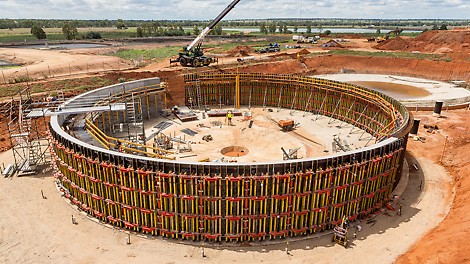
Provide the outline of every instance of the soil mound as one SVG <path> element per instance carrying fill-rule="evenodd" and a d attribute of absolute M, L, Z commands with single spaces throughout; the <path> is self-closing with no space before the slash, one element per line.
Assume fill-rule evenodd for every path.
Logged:
<path fill-rule="evenodd" d="M 302 55 L 310 54 L 310 52 L 306 49 L 301 49 L 301 50 L 296 53 Z"/>
<path fill-rule="evenodd" d="M 442 53 L 442 47 L 457 53 L 470 52 L 470 31 L 458 31 L 434 30 L 432 31 L 428 31 L 421 34 L 417 37 L 413 39 L 404 39 L 400 37 L 393 38 L 376 45 L 375 48 L 382 50 L 394 50 L 413 51 L 428 52 L 432 53 L 435 52 Z"/>
<path fill-rule="evenodd" d="M 233 49 L 227 52 L 228 55 L 233 56 L 247 56 L 251 53 L 254 52 L 254 49 L 248 46 L 238 46 Z"/>
<path fill-rule="evenodd" d="M 389 39 L 382 42 L 375 46 L 375 48 L 382 50 L 406 50 L 409 46 L 409 42 L 406 40 L 400 37 L 396 37 L 396 38 Z"/>

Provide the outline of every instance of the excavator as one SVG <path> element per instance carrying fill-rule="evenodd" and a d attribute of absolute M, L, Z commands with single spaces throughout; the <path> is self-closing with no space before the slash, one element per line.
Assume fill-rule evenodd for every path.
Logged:
<path fill-rule="evenodd" d="M 237 5 L 240 0 L 233 0 L 208 26 L 202 30 L 200 34 L 187 46 L 182 48 L 184 49 L 179 52 L 179 57 L 175 59 L 170 59 L 170 63 L 175 63 L 179 62 L 183 67 L 190 67 L 207 66 L 211 64 L 212 62 L 216 62 L 218 60 L 208 56 L 205 56 L 201 47 L 203 40 L 209 33 L 233 8 Z"/>
<path fill-rule="evenodd" d="M 376 40 L 377 43 L 380 43 L 384 41 L 389 39 L 391 34 L 394 34 L 395 37 L 399 35 L 400 35 L 403 30 L 398 28 L 395 29 L 386 33 L 384 37 L 378 37 Z"/>

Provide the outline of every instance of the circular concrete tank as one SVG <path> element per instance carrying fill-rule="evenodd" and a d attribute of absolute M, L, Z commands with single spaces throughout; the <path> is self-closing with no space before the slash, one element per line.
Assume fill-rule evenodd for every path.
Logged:
<path fill-rule="evenodd" d="M 236 86 L 240 90 L 239 105 L 260 107 L 273 110 L 282 108 L 302 112 L 313 121 L 320 115 L 336 119 L 353 126 L 350 133 L 356 133 L 354 126 L 374 136 L 372 142 L 366 147 L 341 151 L 327 156 L 265 162 L 261 159 L 256 162 L 188 162 L 183 159 L 171 160 L 160 158 L 154 152 L 143 155 L 141 148 L 134 151 L 120 150 L 111 145 L 107 148 L 92 144 L 92 140 L 80 140 L 63 130 L 63 125 L 71 115 L 51 116 L 52 150 L 54 173 L 62 194 L 87 214 L 113 226 L 146 234 L 177 239 L 212 241 L 257 241 L 307 235 L 330 229 L 347 217 L 351 221 L 368 217 L 383 206 L 390 198 L 400 175 L 408 134 L 413 122 L 406 108 L 393 98 L 355 85 L 315 78 L 298 76 L 250 73 L 225 74 L 193 74 L 185 76 L 185 102 L 189 107 L 189 98 L 199 91 L 207 106 L 234 105 Z M 117 94 L 122 102 L 126 96 L 142 99 L 143 113 L 158 114 L 162 104 L 159 95 L 159 78 L 154 78 L 113 85 L 85 93 L 67 102 L 63 107 L 64 111 L 76 102 L 95 100 L 97 104 L 110 94 Z M 91 121 L 105 132 L 108 124 L 118 123 L 108 117 L 122 116 L 125 112 L 114 115 L 94 115 Z M 246 148 L 230 146 L 223 152 L 239 155 L 249 152 Z M 73 131 L 77 134 L 87 131 Z"/>

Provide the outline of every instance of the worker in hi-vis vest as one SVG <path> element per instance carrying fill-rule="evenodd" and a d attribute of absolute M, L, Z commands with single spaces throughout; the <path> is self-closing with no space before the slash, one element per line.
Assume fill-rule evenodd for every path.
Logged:
<path fill-rule="evenodd" d="M 232 126 L 232 120 L 233 114 L 231 110 L 230 109 L 227 113 L 226 117 L 227 119 L 227 125 Z"/>

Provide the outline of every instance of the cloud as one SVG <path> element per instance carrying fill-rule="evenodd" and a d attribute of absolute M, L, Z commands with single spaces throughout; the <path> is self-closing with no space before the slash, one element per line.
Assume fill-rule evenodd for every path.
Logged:
<path fill-rule="evenodd" d="M 469 0 L 341 0 L 326 0 L 322 1 L 306 0 L 241 0 L 232 12 L 227 15 L 226 19 L 261 18 L 293 18 L 297 17 L 306 18 L 434 18 L 454 18 L 467 19 L 470 12 L 470 5 Z M 229 4 L 230 0 L 47 0 L 43 1 L 31 0 L 0 0 L 0 18 L 35 18 L 78 19 L 152 19 L 156 20 L 165 19 L 185 19 L 211 20 Z"/>

